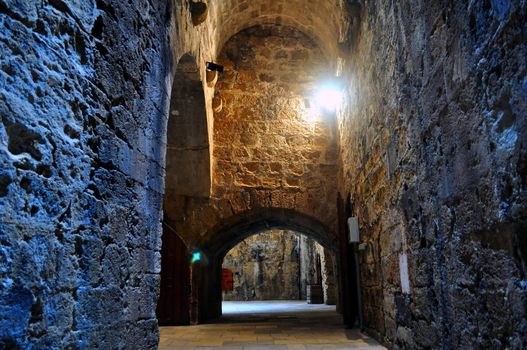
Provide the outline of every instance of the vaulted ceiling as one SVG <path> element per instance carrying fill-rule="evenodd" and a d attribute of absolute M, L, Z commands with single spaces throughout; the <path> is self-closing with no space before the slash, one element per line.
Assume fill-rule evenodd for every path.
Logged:
<path fill-rule="evenodd" d="M 338 55 L 338 44 L 344 37 L 347 32 L 347 21 L 344 0 L 272 0 L 210 0 L 209 7 L 209 17 L 212 33 L 216 43 L 216 54 L 220 51 L 226 41 L 241 30 L 259 24 L 275 24 L 295 27 L 313 38 L 330 58 L 335 59 Z"/>

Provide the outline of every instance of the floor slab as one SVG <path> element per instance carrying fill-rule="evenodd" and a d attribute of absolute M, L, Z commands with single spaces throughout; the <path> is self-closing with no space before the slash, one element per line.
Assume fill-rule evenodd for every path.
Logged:
<path fill-rule="evenodd" d="M 386 349 L 371 338 L 357 330 L 349 330 L 344 328 L 341 316 L 335 311 L 335 307 L 321 304 L 308 304 L 304 301 L 252 301 L 250 302 L 222 302 L 223 318 L 217 323 L 193 326 L 173 327 L 160 327 L 159 350 L 192 350 L 220 349 L 225 350 L 297 350 L 354 349 Z"/>

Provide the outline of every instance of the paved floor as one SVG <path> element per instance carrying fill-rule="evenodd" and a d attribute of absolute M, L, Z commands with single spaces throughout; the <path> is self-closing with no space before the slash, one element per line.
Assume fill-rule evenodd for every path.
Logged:
<path fill-rule="evenodd" d="M 222 307 L 224 315 L 222 321 L 212 324 L 182 327 L 160 327 L 161 335 L 159 349 L 164 350 L 172 349 L 183 350 L 191 349 L 254 350 L 272 349 L 277 350 L 372 349 L 385 349 L 372 339 L 357 330 L 348 330 L 344 329 L 340 315 L 336 313 L 334 306 L 318 305 L 311 305 L 303 301 L 267 301 L 265 302 L 224 302 Z"/>

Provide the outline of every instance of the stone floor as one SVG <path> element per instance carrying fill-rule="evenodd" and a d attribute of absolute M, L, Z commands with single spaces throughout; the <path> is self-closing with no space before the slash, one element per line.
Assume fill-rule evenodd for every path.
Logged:
<path fill-rule="evenodd" d="M 260 301 L 256 302 L 223 302 L 223 318 L 219 323 L 182 327 L 160 327 L 160 350 L 176 349 L 180 350 L 195 349 L 254 350 L 273 349 L 277 350 L 334 349 L 386 349 L 374 340 L 357 330 L 348 330 L 344 329 L 340 315 L 336 313 L 334 306 L 308 304 L 304 301 Z"/>

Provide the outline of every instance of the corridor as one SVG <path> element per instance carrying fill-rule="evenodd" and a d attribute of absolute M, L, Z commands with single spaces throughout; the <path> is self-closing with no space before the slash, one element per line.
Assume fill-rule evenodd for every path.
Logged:
<path fill-rule="evenodd" d="M 351 330 L 346 330 L 343 325 L 341 316 L 335 311 L 335 307 L 322 304 L 308 304 L 304 301 L 252 301 L 250 302 L 223 302 L 223 320 L 218 323 L 195 326 L 177 327 L 160 327 L 160 339 L 159 350 L 221 349 L 226 350 L 300 350 L 309 349 L 313 350 L 334 349 L 385 349 L 374 340 L 355 329 Z"/>
<path fill-rule="evenodd" d="M 527 0 L 430 1 L 413 0 L 0 0 L 0 350 L 23 349 L 183 350 L 188 349 L 350 349 L 355 348 L 426 349 L 527 349 Z"/>

